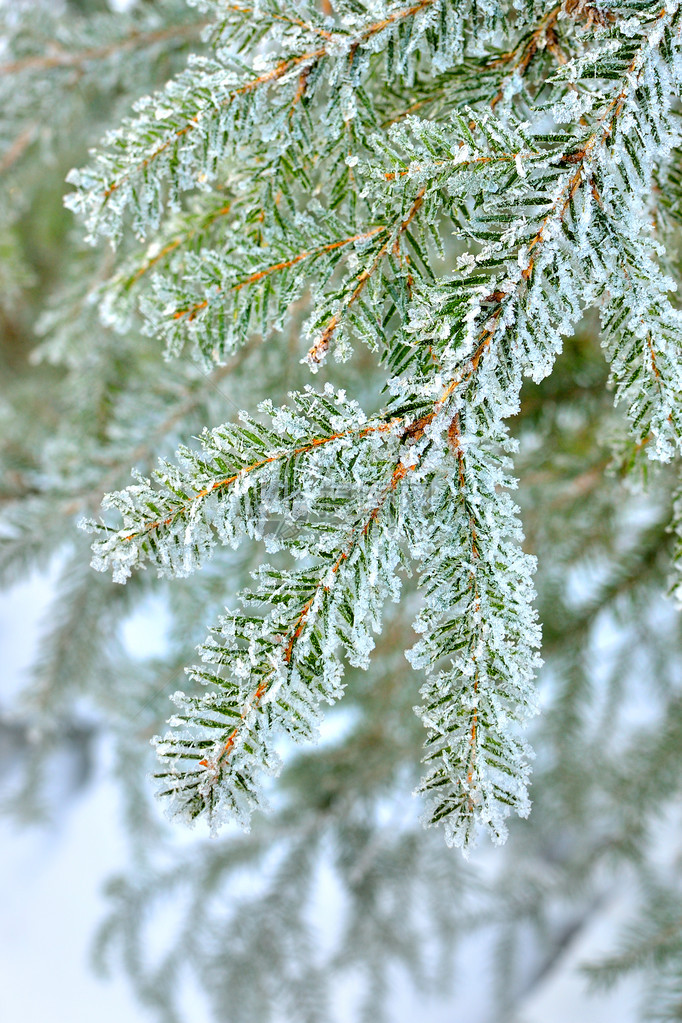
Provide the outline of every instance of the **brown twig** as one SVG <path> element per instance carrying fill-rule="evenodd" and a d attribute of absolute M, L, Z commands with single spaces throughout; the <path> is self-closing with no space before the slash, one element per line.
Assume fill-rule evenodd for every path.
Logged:
<path fill-rule="evenodd" d="M 327 56 L 329 52 L 329 45 L 324 45 L 319 48 L 279 62 L 275 67 L 233 90 L 228 95 L 219 105 L 223 107 L 227 106 L 240 96 L 246 95 L 260 87 L 279 80 L 298 67 L 313 64 Z M 193 130 L 199 122 L 201 114 L 196 114 L 185 126 L 176 130 L 170 138 L 155 149 L 149 155 L 132 169 L 124 173 L 103 191 L 104 202 L 134 173 L 145 170 L 159 156 L 175 143 L 179 139 Z M 433 4 L 436 0 L 420 0 L 420 2 L 393 14 L 369 26 L 360 32 L 355 42 L 359 43 L 367 41 L 381 31 L 393 24 L 414 17 Z M 333 41 L 334 35 L 325 31 L 325 37 Z M 234 6 L 234 9 L 247 9 Z"/>
<path fill-rule="evenodd" d="M 378 517 L 390 494 L 395 491 L 399 483 L 414 466 L 407 467 L 400 462 L 393 471 L 390 480 L 372 511 L 362 526 L 355 526 L 345 548 L 340 553 L 331 568 L 318 582 L 288 631 L 283 638 L 283 663 L 287 666 L 291 664 L 296 644 L 303 632 L 310 612 L 313 607 L 318 594 L 323 590 L 328 593 L 332 583 L 326 581 L 331 576 L 336 576 L 344 562 L 348 560 L 360 538 L 366 536 L 372 524 Z M 270 681 L 275 671 L 274 666 L 261 681 L 242 709 L 239 720 L 226 740 L 216 757 L 203 759 L 199 764 L 211 772 L 217 780 L 221 763 L 228 757 L 233 748 L 241 728 L 249 713 L 258 706 L 269 689 Z"/>
<path fill-rule="evenodd" d="M 360 438 L 379 432 L 389 431 L 398 420 L 389 421 L 355 430 L 343 431 L 317 438 L 293 450 L 287 450 L 252 463 L 243 467 L 232 475 L 213 482 L 210 486 L 199 491 L 186 502 L 179 506 L 166 518 L 146 523 L 141 529 L 120 538 L 123 542 L 130 541 L 161 527 L 170 525 L 179 516 L 185 513 L 199 500 L 217 491 L 224 490 L 249 473 L 285 458 L 294 458 L 333 441 L 354 435 Z"/>
<path fill-rule="evenodd" d="M 463 501 L 466 485 L 466 473 L 465 458 L 462 444 L 459 417 L 459 413 L 455 413 L 450 423 L 448 434 L 449 445 L 457 460 L 459 485 Z M 474 775 L 476 759 L 476 744 L 478 729 L 478 708 L 474 705 L 471 721 L 469 742 L 470 748 L 467 770 L 467 782 L 471 786 Z M 475 572 L 472 568 L 469 574 L 469 587 L 474 599 L 474 615 L 478 616 L 480 612 L 480 596 Z M 472 514 L 469 518 L 471 541 L 471 551 L 472 561 L 478 560 L 479 556 L 476 527 Z M 475 666 L 473 691 L 477 694 L 479 686 L 478 667 L 475 652 L 471 656 Z M 469 793 L 469 806 L 473 809 L 473 801 Z"/>
<path fill-rule="evenodd" d="M 227 291 L 235 292 L 249 285 L 256 283 L 272 274 L 292 267 L 306 259 L 316 257 L 354 243 L 370 239 L 376 235 L 386 231 L 386 227 L 382 225 L 361 233 L 329 243 L 316 249 L 306 250 L 287 260 L 281 261 L 245 277 L 243 280 L 231 286 Z M 210 304 L 207 299 L 172 314 L 174 319 L 180 319 L 186 317 L 190 323 L 199 312 L 206 308 Z M 217 292 L 214 298 L 224 292 Z"/>
<path fill-rule="evenodd" d="M 12 143 L 6 151 L 0 160 L 0 174 L 4 173 L 10 169 L 21 157 L 34 140 L 38 131 L 38 127 L 35 123 L 27 127 Z"/>
<path fill-rule="evenodd" d="M 213 224 L 217 219 L 228 214 L 231 209 L 231 203 L 227 203 L 213 214 L 198 227 L 194 229 L 185 236 L 179 236 L 175 239 L 163 247 L 157 254 L 146 261 L 126 283 L 126 287 L 130 287 L 140 279 L 162 260 L 178 248 L 184 242 L 189 241 L 202 231 Z"/>
<path fill-rule="evenodd" d="M 479 156 L 459 161 L 455 158 L 444 160 L 434 160 L 426 164 L 412 164 L 408 167 L 396 172 L 386 172 L 383 177 L 388 181 L 393 181 L 403 177 L 428 170 L 451 166 L 459 166 L 463 168 L 474 165 L 484 165 L 499 162 L 511 162 L 519 158 L 523 159 L 538 154 L 532 153 L 497 153 L 492 156 Z"/>
<path fill-rule="evenodd" d="M 319 338 L 309 350 L 306 361 L 312 366 L 317 366 L 322 362 L 328 351 L 333 336 L 341 322 L 341 312 L 332 316 Z M 361 295 L 367 283 L 376 271 L 382 260 L 388 251 L 391 241 L 390 236 L 380 248 L 375 257 L 371 266 L 359 275 L 355 288 L 344 304 L 344 312 L 348 310 Z M 399 243 L 399 239 L 407 229 L 421 207 L 426 189 L 424 187 L 419 191 L 405 220 L 400 224 L 394 237 L 394 244 Z"/>
<path fill-rule="evenodd" d="M 300 18 L 294 16 L 268 11 L 266 16 L 274 20 L 282 21 L 293 26 L 301 27 L 312 34 L 316 34 L 328 40 L 333 39 L 333 34 L 329 31 L 309 23 Z M 225 9 L 241 13 L 254 15 L 254 7 L 246 7 L 236 4 L 227 4 Z"/>
<path fill-rule="evenodd" d="M 79 68 L 90 62 L 102 60 L 126 51 L 167 42 L 174 39 L 190 38 L 199 34 L 210 22 L 204 20 L 188 25 L 175 26 L 148 32 L 133 31 L 123 39 L 106 45 L 90 48 L 72 53 L 66 51 L 45 55 L 38 55 L 21 58 L 0 66 L 0 75 L 16 74 L 25 71 L 40 71 L 61 68 Z"/>

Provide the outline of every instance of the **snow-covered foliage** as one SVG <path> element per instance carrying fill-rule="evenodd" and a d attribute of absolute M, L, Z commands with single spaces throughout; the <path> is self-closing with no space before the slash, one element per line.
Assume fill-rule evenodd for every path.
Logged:
<path fill-rule="evenodd" d="M 427 730 L 423 791 L 427 798 L 426 823 L 443 824 L 448 842 L 467 848 L 481 823 L 501 842 L 510 812 L 527 815 L 530 752 L 518 728 L 535 711 L 540 635 L 533 604 L 533 557 L 523 549 L 506 419 L 517 414 L 523 378 L 542 381 L 586 310 L 598 310 L 614 395 L 631 420 L 630 462 L 674 460 L 682 442 L 682 316 L 676 304 L 674 254 L 667 251 L 678 191 L 682 19 L 677 3 L 563 1 L 558 4 L 452 0 L 306 2 L 196 0 L 207 50 L 108 133 L 86 167 L 71 172 L 67 205 L 84 219 L 91 242 L 101 236 L 126 246 L 121 263 L 103 274 L 95 292 L 100 316 L 123 337 L 140 314 L 151 346 L 160 341 L 169 359 L 189 348 L 205 370 L 230 365 L 256 331 L 269 340 L 305 311 L 306 364 L 329 375 L 328 353 L 343 363 L 364 343 L 385 368 L 384 396 L 346 393 L 331 385 L 292 392 L 288 407 L 263 400 L 257 413 L 209 430 L 152 473 L 105 497 L 106 521 L 86 524 L 96 534 L 94 566 L 121 582 L 147 563 L 164 576 L 185 576 L 199 568 L 215 546 L 259 539 L 275 562 L 258 566 L 237 610 L 226 612 L 201 648 L 202 663 L 188 672 L 206 691 L 178 695 L 170 732 L 158 740 L 160 789 L 190 818 L 206 812 L 216 824 L 230 813 L 244 824 L 262 801 L 262 775 L 277 771 L 280 735 L 304 741 L 315 735 L 322 705 L 342 696 L 344 664 L 366 667 L 382 622 L 382 604 L 400 599 L 401 580 L 414 569 L 422 599 L 407 657 L 424 676 L 419 714 Z"/>

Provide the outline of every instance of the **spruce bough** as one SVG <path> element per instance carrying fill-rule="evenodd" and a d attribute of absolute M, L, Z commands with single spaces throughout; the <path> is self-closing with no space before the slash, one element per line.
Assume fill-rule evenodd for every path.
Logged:
<path fill-rule="evenodd" d="M 274 561 L 255 570 L 253 584 L 215 626 L 189 676 L 206 687 L 201 695 L 178 693 L 170 732 L 158 740 L 160 790 L 183 816 L 248 819 L 263 802 L 262 775 L 278 771 L 280 735 L 308 741 L 318 729 L 321 706 L 342 696 L 344 663 L 366 667 L 387 599 L 398 601 L 404 573 L 417 573 L 422 598 L 408 659 L 424 678 L 418 712 L 427 728 L 423 780 L 427 824 L 442 824 L 448 842 L 467 848 L 481 824 L 503 842 L 509 813 L 528 814 L 529 751 L 519 727 L 534 711 L 540 634 L 533 605 L 533 556 L 523 551 L 507 420 L 518 412 L 523 377 L 541 381 L 587 310 L 597 310 L 613 393 L 631 423 L 618 455 L 633 471 L 678 457 L 681 435 L 682 337 L 673 243 L 678 218 L 682 18 L 677 3 L 474 3 L 426 0 L 412 4 L 335 2 L 327 13 L 313 3 L 193 1 L 207 21 L 213 56 L 198 57 L 107 137 L 86 168 L 71 173 L 68 204 L 85 222 L 90 239 L 150 239 L 147 252 L 131 251 L 100 288 L 102 316 L 123 334 L 139 307 L 150 338 L 174 357 L 188 350 L 207 368 L 230 363 L 256 333 L 270 338 L 305 304 L 305 359 L 312 372 L 366 344 L 385 369 L 385 395 L 366 407 L 334 384 L 293 392 L 286 407 L 264 399 L 256 413 L 204 431 L 199 444 L 104 500 L 115 516 L 86 526 L 96 534 L 93 565 L 121 582 L 147 564 L 163 575 L 184 576 L 200 567 L 218 542 L 236 547 L 247 537 L 261 540 Z"/>

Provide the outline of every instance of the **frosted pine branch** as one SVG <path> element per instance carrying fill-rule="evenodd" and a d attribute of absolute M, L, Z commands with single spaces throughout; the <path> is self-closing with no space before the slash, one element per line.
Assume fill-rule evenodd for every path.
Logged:
<path fill-rule="evenodd" d="M 176 357 L 189 345 L 202 364 L 223 363 L 255 335 L 276 346 L 279 332 L 291 327 L 301 336 L 296 352 L 316 372 L 330 352 L 343 361 L 364 343 L 386 369 L 384 405 L 372 415 L 335 387 L 294 392 L 285 408 L 262 402 L 258 414 L 203 432 L 200 443 L 104 501 L 114 516 L 96 525 L 95 566 L 122 581 L 147 563 L 164 575 L 181 576 L 200 568 L 217 544 L 240 545 L 247 537 L 293 558 L 297 568 L 260 566 L 239 610 L 223 617 L 190 677 L 207 691 L 176 698 L 182 712 L 159 744 L 164 790 L 186 815 L 231 813 L 244 823 L 262 800 L 261 775 L 277 771 L 276 736 L 308 739 L 315 734 L 322 704 L 342 696 L 344 663 L 366 666 L 386 598 L 399 599 L 401 574 L 416 569 L 422 601 L 409 660 L 425 673 L 419 713 L 426 727 L 426 822 L 444 825 L 447 841 L 467 848 L 482 824 L 497 843 L 505 838 L 508 814 L 527 815 L 530 751 L 519 730 L 536 708 L 539 631 L 533 606 L 533 556 L 523 551 L 506 419 L 518 413 L 522 381 L 549 375 L 564 343 L 588 309 L 598 311 L 614 395 L 629 417 L 631 447 L 662 463 L 679 456 L 682 433 L 682 322 L 675 300 L 675 264 L 666 249 L 665 223 L 682 207 L 682 190 L 674 166 L 680 139 L 677 105 L 682 77 L 679 5 L 616 3 L 607 10 L 582 3 L 470 6 L 442 0 L 334 5 L 333 17 L 306 3 L 221 4 L 202 0 L 194 5 L 212 19 L 213 56 L 198 58 L 107 138 L 88 168 L 74 173 L 69 205 L 83 215 L 90 234 L 122 239 L 129 214 L 137 236 L 154 236 L 148 249 L 130 253 L 101 287 L 104 318 L 123 335 L 139 315 L 145 333 Z"/>

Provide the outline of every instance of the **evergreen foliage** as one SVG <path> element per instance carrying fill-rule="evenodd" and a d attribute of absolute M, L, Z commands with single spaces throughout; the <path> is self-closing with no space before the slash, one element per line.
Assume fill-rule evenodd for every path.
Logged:
<path fill-rule="evenodd" d="M 637 862 L 661 802 L 679 789 L 679 621 L 655 596 L 682 561 L 679 456 L 682 443 L 682 313 L 679 306 L 681 12 L 678 3 L 468 0 L 239 0 L 175 0 L 114 13 L 94 5 L 11 4 L 2 13 L 0 153 L 3 355 L 14 395 L 3 396 L 2 574 L 6 581 L 62 552 L 60 595 L 29 695 L 29 714 L 57 732 L 83 691 L 116 732 L 137 831 L 155 829 L 141 787 L 143 744 L 160 726 L 169 694 L 198 649 L 165 734 L 156 736 L 158 790 L 173 813 L 217 827 L 232 817 L 248 829 L 253 812 L 273 801 L 270 823 L 203 855 L 203 874 L 181 863 L 152 883 L 119 878 L 103 948 L 140 944 L 134 911 L 167 885 L 188 887 L 195 908 L 244 866 L 278 858 L 272 886 L 214 924 L 225 935 L 241 920 L 240 950 L 215 992 L 218 1019 L 224 983 L 241 992 L 240 972 L 272 920 L 272 984 L 281 974 L 310 1020 L 325 1019 L 325 975 L 343 967 L 343 953 L 299 977 L 293 950 L 316 945 L 304 920 L 305 882 L 329 838 L 353 902 L 345 948 L 361 940 L 371 949 L 403 914 L 381 894 L 382 877 L 423 868 L 454 887 L 452 907 L 431 907 L 445 948 L 469 911 L 465 870 L 411 830 L 371 825 L 372 811 L 407 780 L 424 796 L 423 820 L 467 853 L 482 830 L 502 844 L 514 815 L 528 817 L 531 750 L 522 730 L 537 711 L 541 620 L 549 691 L 537 735 L 536 809 L 500 867 L 485 910 L 509 948 L 519 919 L 560 948 L 548 911 L 586 871 L 597 888 L 609 865 Z M 666 972 L 655 1019 L 676 1018 L 680 954 L 665 882 L 642 869 L 643 889 L 662 910 L 649 929 L 594 971 L 605 980 L 643 962 Z M 165 663 L 138 663 L 120 644 L 120 620 L 154 592 L 164 594 L 173 623 Z M 294 754 L 290 741 L 307 743 L 323 729 L 321 707 L 343 697 L 352 723 L 344 739 Z M 154 975 L 134 978 L 141 995 L 176 1020 L 171 954 Z M 638 655 L 651 682 L 657 716 L 641 734 L 613 706 L 641 700 Z M 215 946 L 192 937 L 189 917 L 178 945 L 200 975 L 220 972 Z M 75 215 L 60 267 L 48 260 L 68 214 L 52 212 L 60 181 L 72 163 L 66 205 Z M 233 1019 L 269 1018 L 270 995 L 243 991 Z M 600 629 L 619 635 L 601 677 L 593 666 Z M 381 1000 L 382 967 L 373 961 L 367 1004 Z M 28 336 L 39 310 L 30 362 L 10 339 Z M 358 908 L 367 897 L 377 901 L 376 935 Z M 37 413 L 27 397 L 40 385 L 54 396 Z M 75 519 L 94 537 L 92 574 Z M 494 901 L 506 888 L 515 895 L 515 915 Z M 419 933 L 419 913 L 405 911 L 406 931 Z"/>
<path fill-rule="evenodd" d="M 495 452 L 506 448 L 502 419 L 517 412 L 522 375 L 541 380 L 586 307 L 599 307 L 616 398 L 627 405 L 635 441 L 668 462 L 679 442 L 680 326 L 661 242 L 651 236 L 651 192 L 679 138 L 672 106 L 678 89 L 677 8 L 611 11 L 587 32 L 576 11 L 546 11 L 527 40 L 535 9 L 506 17 L 511 56 L 500 59 L 486 99 L 430 121 L 390 103 L 392 82 L 426 84 L 455 67 L 465 79 L 465 41 L 488 62 L 502 39 L 502 11 L 427 0 L 378 10 L 340 3 L 331 19 L 310 5 L 198 5 L 221 18 L 211 31 L 215 57 L 197 59 L 107 136 L 90 167 L 72 173 L 68 206 L 82 214 L 92 234 L 121 239 L 129 213 L 137 236 L 153 233 L 186 192 L 209 187 L 220 174 L 230 198 L 220 209 L 184 217 L 184 236 L 209 234 L 218 223 L 222 242 L 189 254 L 177 265 L 183 235 L 156 244 L 174 261 L 144 301 L 147 325 L 177 355 L 188 335 L 205 361 L 224 362 L 257 324 L 265 337 L 282 324 L 310 280 L 307 363 L 315 370 L 330 351 L 346 359 L 355 340 L 366 342 L 385 361 L 392 398 L 375 420 L 357 408 L 335 412 L 330 392 L 293 397 L 293 410 L 279 409 L 267 430 L 248 418 L 242 427 L 215 429 L 197 454 L 182 449 L 179 461 L 107 500 L 123 514 L 123 526 L 95 544 L 95 568 L 111 567 L 119 582 L 146 559 L 171 575 L 191 572 L 216 540 L 236 544 L 239 534 L 258 536 L 264 514 L 290 514 L 293 495 L 308 521 L 284 544 L 296 558 L 322 558 L 302 571 L 261 570 L 254 600 L 283 607 L 259 620 L 237 611 L 219 624 L 227 643 L 203 647 L 203 657 L 226 673 L 195 671 L 210 693 L 183 703 L 184 713 L 158 749 L 170 768 L 168 788 L 192 816 L 225 802 L 242 821 L 259 801 L 255 773 L 274 769 L 271 732 L 310 737 L 317 701 L 340 696 L 337 642 L 360 664 L 371 646 L 365 619 L 379 629 L 378 600 L 398 587 L 393 575 L 400 545 L 425 566 L 422 584 L 429 594 L 412 663 L 432 670 L 422 714 L 430 733 L 424 789 L 434 795 L 427 820 L 445 822 L 448 839 L 466 846 L 478 819 L 499 839 L 510 807 L 526 815 L 527 750 L 512 727 L 535 704 L 531 686 L 538 638 L 532 610 L 531 562 L 519 553 L 515 507 L 500 492 L 512 485 Z M 560 14 L 573 25 L 574 59 L 563 58 L 531 96 L 514 84 L 533 47 L 554 37 Z M 448 223 L 465 245 L 454 274 L 436 273 L 433 253 Z M 362 494 L 334 498 L 340 531 L 320 520 L 320 502 L 349 480 Z M 452 540 L 452 508 L 461 508 L 462 522 Z M 130 290 L 144 265 L 122 285 Z"/>

